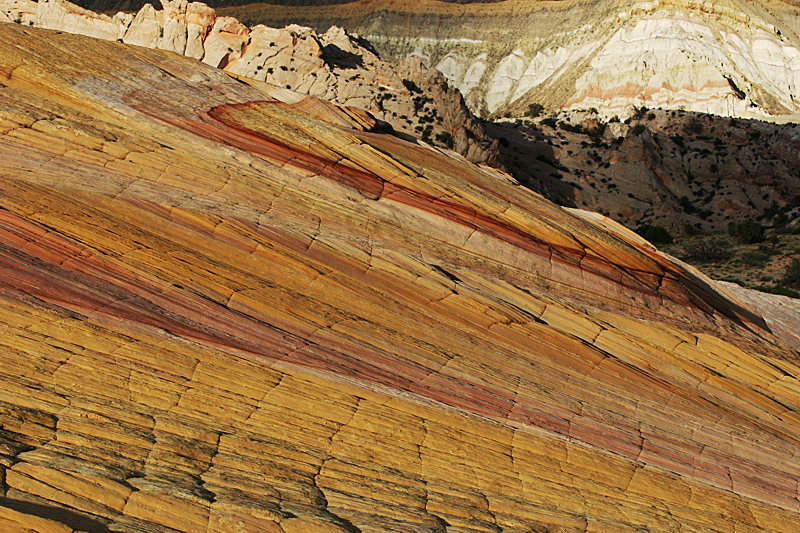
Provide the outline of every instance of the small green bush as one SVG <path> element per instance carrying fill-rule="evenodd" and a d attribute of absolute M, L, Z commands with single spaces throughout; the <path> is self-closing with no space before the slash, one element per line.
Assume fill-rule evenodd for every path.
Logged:
<path fill-rule="evenodd" d="M 703 133 L 704 127 L 701 121 L 696 118 L 692 118 L 685 126 L 685 131 L 691 134 L 698 135 Z"/>
<path fill-rule="evenodd" d="M 780 207 L 777 201 L 773 201 L 770 206 L 764 209 L 763 213 L 764 219 L 771 219 L 777 215 L 780 211 Z"/>
<path fill-rule="evenodd" d="M 742 244 L 751 244 L 763 241 L 764 229 L 757 221 L 751 219 L 747 219 L 737 223 L 732 224 L 729 228 L 729 234 Z"/>
<path fill-rule="evenodd" d="M 795 288 L 800 289 L 800 259 L 794 258 L 791 263 L 787 267 L 784 276 L 783 281 L 786 285 Z"/>
<path fill-rule="evenodd" d="M 655 245 L 664 244 L 673 244 L 673 238 L 669 232 L 664 228 L 660 226 L 648 225 L 644 225 L 639 229 L 638 233 L 645 239 Z"/>
<path fill-rule="evenodd" d="M 720 262 L 728 260 L 731 256 L 731 251 L 725 242 L 720 239 L 707 239 L 693 243 L 685 249 L 684 259 L 701 263 L 716 262 Z"/>
<path fill-rule="evenodd" d="M 555 129 L 557 125 L 556 119 L 553 117 L 547 117 L 541 121 L 543 125 L 544 124 L 552 128 L 553 129 Z"/>
<path fill-rule="evenodd" d="M 742 253 L 741 258 L 741 262 L 745 265 L 750 267 L 761 268 L 765 266 L 767 262 L 770 258 L 770 254 L 759 251 L 751 251 Z"/>
<path fill-rule="evenodd" d="M 543 105 L 538 103 L 533 103 L 528 105 L 528 110 L 525 114 L 525 116 L 533 118 L 540 117 L 544 109 Z"/>

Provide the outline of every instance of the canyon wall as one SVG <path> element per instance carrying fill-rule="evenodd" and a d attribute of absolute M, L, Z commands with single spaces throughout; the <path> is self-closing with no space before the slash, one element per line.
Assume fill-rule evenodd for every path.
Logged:
<path fill-rule="evenodd" d="M 634 106 L 704 112 L 737 117 L 761 117 L 798 113 L 800 106 L 797 102 L 800 67 L 797 6 L 784 2 L 711 2 L 667 0 L 652 1 L 536 2 L 511 1 L 460 5 L 428 1 L 413 3 L 361 0 L 345 10 L 330 6 L 298 6 L 282 9 L 263 3 L 223 9 L 254 20 L 293 20 L 321 28 L 333 23 L 363 34 L 390 58 L 418 55 L 443 72 L 451 83 L 460 89 L 474 111 L 491 114 L 523 114 L 529 103 L 538 102 L 550 109 L 600 109 L 606 116 L 628 116 Z"/>

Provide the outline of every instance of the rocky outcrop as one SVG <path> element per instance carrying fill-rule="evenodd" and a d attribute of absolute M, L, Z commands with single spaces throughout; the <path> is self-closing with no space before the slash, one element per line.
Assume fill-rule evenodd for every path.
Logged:
<path fill-rule="evenodd" d="M 769 332 L 763 318 L 742 302 L 612 223 L 561 209 L 502 174 L 438 149 L 368 130 L 368 115 L 262 82 L 233 76 L 174 53 L 0 23 L 0 176 L 0 527 L 5 531 L 272 532 L 503 531 L 795 532 L 799 514 L 797 451 L 800 444 L 799 354 Z"/>
<path fill-rule="evenodd" d="M 9 21 L 18 23 L 24 26 L 28 26 L 35 25 L 37 20 L 37 14 L 38 6 L 36 2 L 31 0 L 3 0 L 0 4 L 0 16 L 4 17 L 3 22 Z"/>
<path fill-rule="evenodd" d="M 427 58 L 448 77 L 450 84 L 460 89 L 474 112 L 501 116 L 507 113 L 521 115 L 532 101 L 542 104 L 549 110 L 598 108 L 609 116 L 629 116 L 633 106 L 658 107 L 749 118 L 799 113 L 798 86 L 800 82 L 800 38 L 798 33 L 800 14 L 794 2 L 703 2 L 687 0 L 572 2 L 514 2 L 454 4 L 429 0 L 401 4 L 387 0 L 354 3 L 347 11 L 296 1 L 287 1 L 225 8 L 225 14 L 276 22 L 289 20 L 322 29 L 333 23 L 366 35 L 386 57 L 397 60 L 410 54 Z"/>
<path fill-rule="evenodd" d="M 464 104 L 462 97 L 435 71 L 420 63 L 404 69 L 404 77 L 396 74 L 394 65 L 382 61 L 368 44 L 356 35 L 351 36 L 341 28 L 333 27 L 321 35 L 309 28 L 291 24 L 281 30 L 261 25 L 249 28 L 232 17 L 217 17 L 213 9 L 202 3 L 183 0 L 162 0 L 162 11 L 146 3 L 135 16 L 123 13 L 110 17 L 93 13 L 63 0 L 44 0 L 38 4 L 24 0 L 11 0 L 0 4 L 0 12 L 21 23 L 96 37 L 149 48 L 157 48 L 185 55 L 237 75 L 263 81 L 345 105 L 364 109 L 392 126 L 399 132 L 422 138 L 426 142 L 455 150 L 473 162 L 498 164 L 496 142 L 489 138 Z"/>
<path fill-rule="evenodd" d="M 130 26 L 123 38 L 123 43 L 151 48 L 155 48 L 159 45 L 163 32 L 163 12 L 157 12 L 152 5 L 147 4 L 137 13 Z"/>
<path fill-rule="evenodd" d="M 46 29 L 56 29 L 108 40 L 117 40 L 123 38 L 132 19 L 131 15 L 120 13 L 111 18 L 105 15 L 98 15 L 90 11 L 85 10 L 71 3 L 57 0 L 38 2 L 36 23 L 30 25 L 37 25 Z"/>
<path fill-rule="evenodd" d="M 196 59 L 202 59 L 205 53 L 204 46 L 204 41 L 215 24 L 216 16 L 214 10 L 201 3 L 193 2 L 187 5 L 186 21 L 187 23 L 187 42 L 184 54 L 189 57 Z"/>

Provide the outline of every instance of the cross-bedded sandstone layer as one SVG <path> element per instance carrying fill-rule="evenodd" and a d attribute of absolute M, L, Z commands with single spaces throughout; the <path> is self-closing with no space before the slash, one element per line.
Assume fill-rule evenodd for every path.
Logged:
<path fill-rule="evenodd" d="M 800 370 L 797 352 L 769 332 L 762 317 L 709 280 L 680 266 L 609 221 L 560 209 L 496 171 L 470 164 L 457 155 L 370 131 L 370 116 L 256 82 L 243 82 L 178 54 L 0 23 L 0 528 L 5 531 L 239 532 L 382 531 L 480 532 L 799 531 Z"/>
<path fill-rule="evenodd" d="M 230 17 L 218 17 L 214 10 L 202 3 L 183 0 L 164 0 L 159 11 L 148 3 L 135 14 L 119 12 L 112 17 L 87 10 L 65 0 L 0 0 L 0 22 L 13 21 L 25 26 L 56 30 L 150 48 L 157 48 L 185 55 L 238 76 L 262 81 L 343 105 L 364 109 L 388 123 L 398 132 L 419 137 L 429 143 L 449 147 L 476 163 L 498 165 L 497 142 L 487 136 L 481 123 L 473 117 L 457 89 L 450 87 L 441 72 L 424 65 L 420 58 L 408 58 L 395 65 L 381 60 L 368 42 L 337 27 L 327 28 L 323 34 L 292 23 L 281 29 L 258 24 L 251 28 Z"/>

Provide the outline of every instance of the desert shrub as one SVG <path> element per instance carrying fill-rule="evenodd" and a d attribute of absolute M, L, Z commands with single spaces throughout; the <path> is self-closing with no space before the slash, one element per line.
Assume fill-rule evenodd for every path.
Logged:
<path fill-rule="evenodd" d="M 697 235 L 698 232 L 696 228 L 692 224 L 688 223 L 686 225 L 685 223 L 683 230 L 683 234 L 686 236 L 693 236 Z"/>
<path fill-rule="evenodd" d="M 449 132 L 444 131 L 436 135 L 436 140 L 451 149 L 454 147 L 454 140 L 452 136 Z"/>
<path fill-rule="evenodd" d="M 764 209 L 763 213 L 764 219 L 771 219 L 777 215 L 780 211 L 780 207 L 777 201 L 773 201 L 770 206 Z"/>
<path fill-rule="evenodd" d="M 636 135 L 641 135 L 646 130 L 646 126 L 643 124 L 636 124 L 633 128 L 632 132 Z"/>
<path fill-rule="evenodd" d="M 638 231 L 639 235 L 650 242 L 655 245 L 664 244 L 672 244 L 673 238 L 669 232 L 664 228 L 660 226 L 648 225 L 643 225 Z"/>
<path fill-rule="evenodd" d="M 682 135 L 672 135 L 674 136 L 670 136 L 670 139 L 677 145 L 682 149 L 685 149 L 685 144 L 684 139 Z"/>
<path fill-rule="evenodd" d="M 800 298 L 800 292 L 798 292 L 782 285 L 778 284 L 777 285 L 765 286 L 761 285 L 753 287 L 757 290 L 764 292 L 786 296 L 793 298 Z"/>
<path fill-rule="evenodd" d="M 770 258 L 770 254 L 760 251 L 750 251 L 742 253 L 741 258 L 741 262 L 745 265 L 749 267 L 759 268 L 763 268 L 767 262 Z"/>
<path fill-rule="evenodd" d="M 525 116 L 533 118 L 539 117 L 542 113 L 544 109 L 543 105 L 538 103 L 529 104 L 528 109 L 525 114 Z"/>
<path fill-rule="evenodd" d="M 693 214 L 696 210 L 695 206 L 691 202 L 687 195 L 680 198 L 679 202 L 683 210 L 688 214 Z"/>
<path fill-rule="evenodd" d="M 770 245 L 771 246 L 773 251 L 777 249 L 777 248 L 780 243 L 780 237 L 776 234 L 772 234 L 767 240 L 767 241 Z"/>
<path fill-rule="evenodd" d="M 791 263 L 787 267 L 783 279 L 784 284 L 790 287 L 800 289 L 800 259 L 794 258 Z"/>
<path fill-rule="evenodd" d="M 702 134 L 704 129 L 702 122 L 696 118 L 692 118 L 685 126 L 685 132 L 696 135 Z"/>
<path fill-rule="evenodd" d="M 729 234 L 742 244 L 751 244 L 763 241 L 764 229 L 758 222 L 751 219 L 747 219 L 737 223 L 731 224 L 729 228 Z"/>
<path fill-rule="evenodd" d="M 731 256 L 731 251 L 725 242 L 720 239 L 707 239 L 690 244 L 686 249 L 683 256 L 687 261 L 704 263 L 709 262 L 719 262 L 728 260 Z"/>

